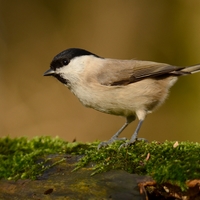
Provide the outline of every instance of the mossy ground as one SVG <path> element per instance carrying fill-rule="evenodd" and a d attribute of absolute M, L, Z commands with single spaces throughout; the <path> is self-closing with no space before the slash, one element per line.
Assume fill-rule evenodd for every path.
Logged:
<path fill-rule="evenodd" d="M 182 142 L 178 143 L 167 141 L 163 143 L 154 142 L 148 143 L 141 141 L 136 142 L 135 144 L 126 148 L 121 148 L 119 151 L 119 147 L 122 142 L 117 142 L 105 148 L 101 148 L 98 152 L 97 147 L 100 142 L 86 143 L 86 144 L 74 142 L 75 143 L 69 143 L 58 138 L 44 137 L 37 137 L 30 140 L 26 138 L 18 138 L 12 139 L 8 137 L 0 138 L 0 178 L 11 179 L 34 179 L 42 174 L 47 169 L 61 162 L 65 162 L 65 158 L 66 154 L 83 155 L 83 156 L 73 169 L 76 170 L 90 163 L 93 167 L 93 172 L 91 175 L 114 169 L 119 169 L 124 170 L 130 173 L 134 173 L 151 176 L 157 183 L 161 183 L 170 182 L 171 184 L 178 185 L 182 190 L 186 189 L 186 180 L 200 179 L 200 143 Z M 60 154 L 59 158 L 53 162 L 49 162 L 51 159 L 51 154 Z"/>

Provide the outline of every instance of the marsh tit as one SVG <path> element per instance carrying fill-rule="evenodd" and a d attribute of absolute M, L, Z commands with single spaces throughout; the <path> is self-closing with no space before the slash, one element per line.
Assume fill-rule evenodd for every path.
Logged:
<path fill-rule="evenodd" d="M 187 67 L 179 67 L 167 64 L 148 61 L 134 60 L 123 60 L 104 58 L 83 49 L 75 48 L 71 48 L 63 51 L 54 57 L 50 65 L 50 69 L 45 72 L 43 76 L 52 76 L 58 79 L 62 83 L 69 88 L 72 93 L 77 97 L 84 106 L 92 108 L 101 112 L 126 117 L 126 122 L 108 141 L 99 143 L 98 149 L 112 143 L 117 140 L 121 140 L 123 138 L 118 138 L 121 132 L 133 121 L 138 118 L 139 122 L 135 131 L 130 140 L 122 145 L 123 146 L 129 145 L 135 142 L 140 128 L 147 114 L 150 113 L 163 103 L 167 97 L 169 90 L 176 82 L 179 76 L 192 74 L 200 71 L 200 65 L 196 65 Z"/>

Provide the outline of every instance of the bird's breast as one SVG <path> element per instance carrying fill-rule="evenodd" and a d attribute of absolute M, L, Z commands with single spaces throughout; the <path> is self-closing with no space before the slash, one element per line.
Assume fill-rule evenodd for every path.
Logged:
<path fill-rule="evenodd" d="M 80 84 L 76 86 L 78 87 L 74 87 L 70 90 L 77 96 L 77 98 L 81 101 L 84 106 L 89 107 L 102 112 L 117 115 L 125 116 L 134 115 L 137 110 L 145 110 L 146 112 L 150 112 L 153 110 L 165 100 L 167 96 L 169 87 L 165 86 L 172 80 L 166 80 L 144 79 L 144 80 L 124 86 L 107 86 L 94 83 L 90 85 L 84 84 Z"/>

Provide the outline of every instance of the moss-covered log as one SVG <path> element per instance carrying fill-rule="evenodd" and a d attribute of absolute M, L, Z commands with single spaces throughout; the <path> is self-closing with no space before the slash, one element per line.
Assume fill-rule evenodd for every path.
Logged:
<path fill-rule="evenodd" d="M 68 180 L 74 176 L 78 179 L 81 177 L 88 180 L 88 188 L 99 191 L 98 187 L 103 187 L 96 184 L 91 184 L 94 176 L 96 183 L 108 177 L 108 174 L 112 176 L 113 183 L 116 183 L 116 190 L 122 194 L 129 193 L 124 188 L 125 193 L 117 187 L 126 185 L 126 179 L 120 178 L 120 185 L 117 181 L 124 170 L 125 175 L 121 175 L 127 178 L 129 174 L 131 178 L 135 174 L 146 176 L 146 178 L 139 177 L 135 179 L 133 184 L 137 183 L 139 187 L 138 191 L 144 195 L 154 196 L 161 196 L 177 198 L 194 198 L 199 195 L 200 163 L 200 144 L 187 142 L 167 142 L 161 143 L 157 142 L 147 143 L 140 141 L 129 147 L 119 149 L 121 142 L 117 142 L 105 148 L 97 150 L 98 142 L 84 144 L 75 142 L 71 143 L 66 142 L 58 138 L 42 137 L 38 137 L 31 140 L 24 138 L 18 138 L 12 139 L 7 137 L 0 139 L 0 178 L 2 178 L 0 184 L 9 186 L 14 184 L 12 181 L 6 181 L 12 179 L 17 180 L 16 184 L 19 184 L 19 179 L 29 179 L 28 183 L 24 182 L 29 187 L 37 181 L 37 186 L 46 182 L 52 182 L 52 187 L 48 186 L 42 194 L 49 193 L 53 193 L 56 189 L 53 185 L 56 184 L 55 180 L 50 181 L 50 177 L 57 175 L 61 176 L 63 170 L 67 169 L 67 176 Z M 72 183 L 59 186 L 70 188 Z M 0 193 L 2 194 L 6 187 L 1 187 Z M 70 189 L 69 194 L 74 193 Z M 107 198 L 109 193 L 106 192 Z M 60 180 L 57 176 L 56 180 Z M 52 174 L 49 177 L 48 173 Z M 64 182 L 60 181 L 61 185 Z M 84 183 L 84 188 L 87 183 Z M 111 196 L 115 194 L 113 192 Z"/>

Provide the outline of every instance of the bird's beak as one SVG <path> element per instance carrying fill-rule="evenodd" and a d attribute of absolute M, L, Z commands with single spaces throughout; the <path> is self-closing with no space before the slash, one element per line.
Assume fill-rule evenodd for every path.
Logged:
<path fill-rule="evenodd" d="M 48 70 L 42 75 L 47 76 L 53 76 L 55 73 L 55 71 L 51 69 Z"/>

